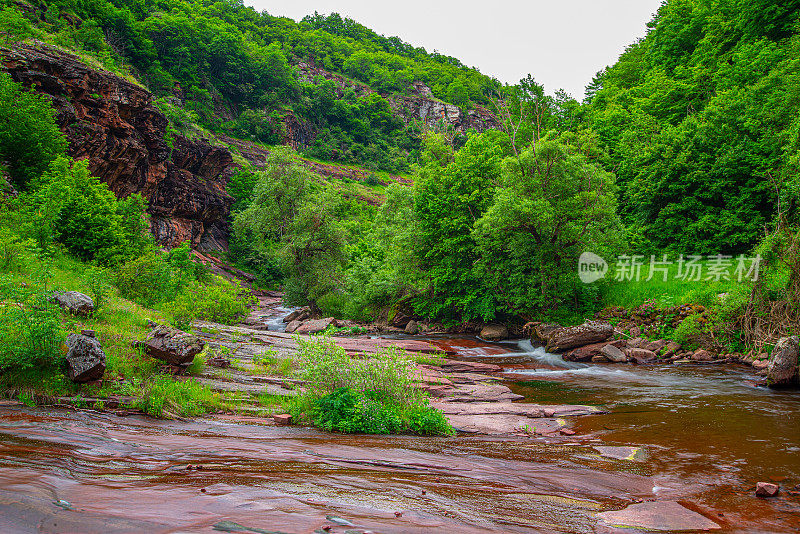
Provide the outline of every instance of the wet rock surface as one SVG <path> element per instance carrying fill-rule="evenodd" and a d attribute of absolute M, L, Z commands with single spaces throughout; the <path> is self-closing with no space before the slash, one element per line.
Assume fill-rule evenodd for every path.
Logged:
<path fill-rule="evenodd" d="M 798 336 L 781 338 L 776 344 L 769 361 L 767 376 L 767 380 L 770 387 L 780 388 L 783 387 L 797 387 L 800 383 L 799 371 L 800 363 L 800 345 Z"/>
<path fill-rule="evenodd" d="M 66 359 L 68 366 L 68 377 L 73 381 L 79 383 L 91 382 L 102 378 L 106 368 L 106 356 L 99 341 L 94 337 L 94 332 L 84 330 L 85 334 L 71 334 L 67 337 L 66 344 L 68 351 L 66 355 Z"/>
<path fill-rule="evenodd" d="M 648 531 L 673 532 L 688 531 L 704 531 L 717 530 L 721 528 L 717 523 L 696 512 L 689 509 L 674 501 L 655 501 L 633 504 L 623 510 L 598 513 L 598 516 L 602 522 L 609 525 L 630 528 L 636 528 Z"/>

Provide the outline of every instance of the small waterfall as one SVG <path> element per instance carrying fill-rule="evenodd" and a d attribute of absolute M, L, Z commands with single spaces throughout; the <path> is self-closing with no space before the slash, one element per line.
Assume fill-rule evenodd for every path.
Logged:
<path fill-rule="evenodd" d="M 519 355 L 527 356 L 530 359 L 549 366 L 565 369 L 579 369 L 591 367 L 589 365 L 577 362 L 565 361 L 561 355 L 546 352 L 545 347 L 534 347 L 529 339 L 524 339 L 517 342 L 520 349 Z"/>

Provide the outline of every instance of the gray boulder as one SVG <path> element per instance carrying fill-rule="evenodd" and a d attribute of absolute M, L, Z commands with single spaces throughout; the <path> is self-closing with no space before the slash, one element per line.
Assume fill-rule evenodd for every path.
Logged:
<path fill-rule="evenodd" d="M 164 325 L 159 325 L 151 331 L 143 342 L 137 344 L 143 348 L 148 356 L 164 361 L 172 365 L 181 366 L 188 366 L 193 361 L 194 357 L 203 350 L 204 344 L 195 335 Z"/>
<path fill-rule="evenodd" d="M 101 379 L 106 368 L 106 356 L 99 341 L 94 336 L 94 332 L 88 330 L 81 334 L 70 334 L 65 342 L 68 349 L 66 357 L 68 365 L 68 375 L 71 380 L 78 383 L 83 383 Z"/>
<path fill-rule="evenodd" d="M 551 352 L 562 352 L 569 349 L 601 342 L 610 338 L 613 334 L 613 327 L 607 323 L 596 321 L 589 321 L 581 325 L 570 327 L 563 327 L 551 331 L 547 337 L 547 350 Z"/>
<path fill-rule="evenodd" d="M 52 296 L 52 301 L 56 302 L 62 309 L 74 315 L 87 317 L 93 314 L 94 310 L 94 302 L 89 296 L 75 291 L 66 291 L 64 292 L 55 292 Z"/>
<path fill-rule="evenodd" d="M 798 374 L 798 360 L 800 356 L 800 345 L 798 336 L 780 338 L 773 351 L 770 359 L 767 374 L 767 381 L 770 387 L 776 388 L 797 386 L 799 377 Z"/>
<path fill-rule="evenodd" d="M 479 334 L 482 339 L 489 341 L 499 341 L 503 340 L 507 338 L 509 334 L 507 327 L 505 325 L 497 324 L 491 324 L 483 327 Z"/>
<path fill-rule="evenodd" d="M 410 335 L 414 335 L 418 334 L 420 329 L 419 326 L 418 322 L 412 319 L 412 320 L 408 322 L 404 330 L 406 334 Z"/>
<path fill-rule="evenodd" d="M 624 363 L 628 360 L 625 352 L 614 344 L 607 344 L 601 348 L 600 353 L 604 356 L 610 361 L 616 363 Z"/>

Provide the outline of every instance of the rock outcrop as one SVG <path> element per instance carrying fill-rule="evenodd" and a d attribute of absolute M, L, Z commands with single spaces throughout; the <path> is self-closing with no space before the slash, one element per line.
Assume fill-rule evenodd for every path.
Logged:
<path fill-rule="evenodd" d="M 76 316 L 87 317 L 92 315 L 95 309 L 93 300 L 88 296 L 76 291 L 65 291 L 63 292 L 55 292 L 52 296 L 52 301 L 59 305 L 62 309 Z"/>
<path fill-rule="evenodd" d="M 480 337 L 488 341 L 500 341 L 508 338 L 509 334 L 508 328 L 504 325 L 500 324 L 491 324 L 483 327 L 480 332 Z"/>
<path fill-rule="evenodd" d="M 99 341 L 94 336 L 94 331 L 85 331 L 81 334 L 70 334 L 65 342 L 68 349 L 66 357 L 68 368 L 68 375 L 71 380 L 78 383 L 83 383 L 102 379 L 106 366 L 106 356 Z"/>
<path fill-rule="evenodd" d="M 90 171 L 107 183 L 120 199 L 137 192 L 148 199 L 153 233 L 161 244 L 172 247 L 189 240 L 195 248 L 218 250 L 225 247 L 228 232 L 226 222 L 233 199 L 226 193 L 225 186 L 234 169 L 231 153 L 225 148 L 213 146 L 206 141 L 175 137 L 171 147 L 167 141 L 167 118 L 154 106 L 151 93 L 144 88 L 117 75 L 87 66 L 79 57 L 44 45 L 17 45 L 12 50 L 0 48 L 0 65 L 16 81 L 49 97 L 57 113 L 57 122 L 69 141 L 69 154 L 74 158 L 88 158 Z"/>
<path fill-rule="evenodd" d="M 613 328 L 610 324 L 596 321 L 590 321 L 581 325 L 570 327 L 565 327 L 554 329 L 546 335 L 547 345 L 547 350 L 551 352 L 561 352 L 570 349 L 604 341 L 610 338 L 613 334 Z"/>
<path fill-rule="evenodd" d="M 501 127 L 496 116 L 487 109 L 481 106 L 465 111 L 452 104 L 445 103 L 435 98 L 430 88 L 420 81 L 414 81 L 409 94 L 399 94 L 383 95 L 389 102 L 395 114 L 407 124 L 416 121 L 424 123 L 427 127 L 434 128 L 441 124 L 446 125 L 461 133 L 473 130 L 480 132 Z M 366 85 L 346 78 L 338 74 L 329 72 L 308 63 L 299 63 L 298 67 L 300 80 L 306 82 L 313 82 L 319 77 L 333 82 L 339 87 L 337 96 L 341 97 L 345 89 L 353 89 L 358 97 L 377 92 Z M 297 141 L 292 135 L 287 144 L 293 144 Z M 287 133 L 293 129 L 285 124 Z"/>
<path fill-rule="evenodd" d="M 770 358 L 767 373 L 767 381 L 770 387 L 776 388 L 797 386 L 799 381 L 799 369 L 800 347 L 798 336 L 780 338 L 775 347 Z"/>
<path fill-rule="evenodd" d="M 144 341 L 136 343 L 145 350 L 148 356 L 164 361 L 169 364 L 177 366 L 187 366 L 193 361 L 194 357 L 203 350 L 204 344 L 195 335 L 164 325 L 157 325 L 148 335 Z"/>

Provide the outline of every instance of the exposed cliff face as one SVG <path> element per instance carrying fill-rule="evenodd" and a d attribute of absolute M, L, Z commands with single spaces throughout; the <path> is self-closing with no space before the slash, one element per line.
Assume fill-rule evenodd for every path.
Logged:
<path fill-rule="evenodd" d="M 164 141 L 168 120 L 152 103 L 152 96 L 146 89 L 113 74 L 88 67 L 76 56 L 44 46 L 17 45 L 13 50 L 0 49 L 1 65 L 18 82 L 50 97 L 57 112 L 57 122 L 69 141 L 69 154 L 76 158 L 88 158 L 91 172 L 105 181 L 119 198 L 138 192 L 148 199 L 152 230 L 158 241 L 167 246 L 174 246 L 188 240 L 197 248 L 217 250 L 226 246 L 227 220 L 232 199 L 224 188 L 234 168 L 231 154 L 227 149 L 213 146 L 206 142 L 177 137 L 172 148 Z"/>
<path fill-rule="evenodd" d="M 500 124 L 496 116 L 487 109 L 480 106 L 465 112 L 455 105 L 444 103 L 433 96 L 431 89 L 419 81 L 412 84 L 411 95 L 385 95 L 395 113 L 407 124 L 414 121 L 422 121 L 428 128 L 434 128 L 443 123 L 462 133 L 472 129 L 481 132 L 492 129 L 498 129 Z M 334 82 L 339 88 L 337 96 L 341 97 L 345 90 L 352 87 L 358 96 L 362 96 L 377 92 L 370 87 L 306 63 L 299 63 L 298 68 L 300 81 L 312 82 L 318 77 Z M 306 146 L 313 141 L 313 135 L 308 135 L 307 128 L 303 139 L 289 135 L 291 140 L 286 142 L 296 148 Z M 287 125 L 287 132 L 296 131 L 296 127 L 292 128 Z"/>

